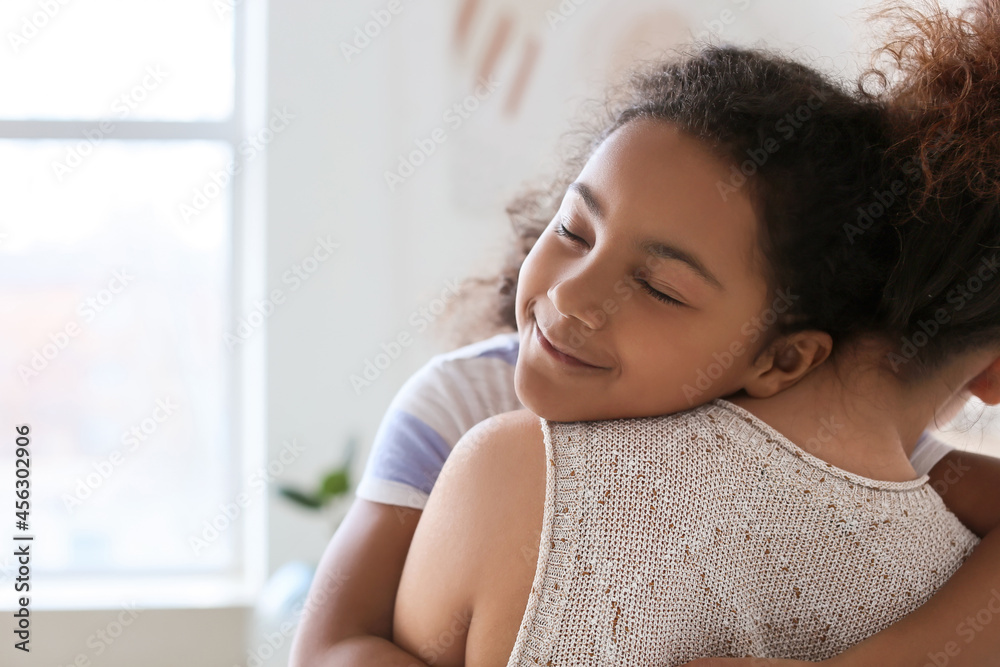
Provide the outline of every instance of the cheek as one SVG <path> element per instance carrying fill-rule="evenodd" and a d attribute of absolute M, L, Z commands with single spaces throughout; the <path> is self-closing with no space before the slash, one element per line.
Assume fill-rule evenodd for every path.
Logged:
<path fill-rule="evenodd" d="M 706 356 L 705 347 L 705 337 L 676 321 L 656 321 L 646 325 L 642 324 L 641 319 L 632 318 L 622 323 L 628 334 L 623 337 L 628 349 L 622 351 L 622 361 L 631 369 L 631 373 L 645 378 L 649 383 L 658 384 L 668 383 L 680 379 L 684 379 L 699 366 L 703 365 L 703 360 Z"/>
<path fill-rule="evenodd" d="M 537 244 L 527 256 L 519 268 L 515 296 L 515 318 L 518 330 L 522 332 L 525 326 L 529 301 L 535 299 L 539 293 L 538 285 L 539 279 L 537 269 L 538 265 L 537 261 L 538 255 L 534 252 L 538 249 Z"/>
<path fill-rule="evenodd" d="M 535 244 L 524 260 L 519 270 L 518 277 L 518 300 L 521 300 L 522 287 L 526 293 L 526 298 L 530 298 L 539 288 L 543 291 L 552 269 L 555 264 L 550 247 L 551 243 L 547 240 L 548 230 L 543 235 Z"/>
<path fill-rule="evenodd" d="M 533 294 L 533 290 L 534 274 L 531 254 L 529 254 L 520 267 L 518 272 L 516 292 L 516 302 L 520 308 Z"/>
<path fill-rule="evenodd" d="M 752 364 L 756 346 L 752 341 L 752 337 L 747 335 L 748 330 L 747 326 L 748 321 L 740 320 L 727 323 L 724 327 L 721 324 L 717 334 L 711 337 L 710 348 L 706 350 L 705 364 L 721 367 L 722 372 L 726 375 L 740 374 Z"/>
<path fill-rule="evenodd" d="M 628 356 L 632 361 L 631 366 L 644 376 L 655 382 L 690 382 L 701 374 L 710 375 L 712 380 L 719 380 L 741 372 L 750 361 L 750 345 L 747 338 L 740 333 L 740 324 L 704 322 L 686 312 L 666 321 L 658 321 L 640 336 L 630 335 Z M 636 332 L 639 327 L 633 327 L 631 331 Z"/>

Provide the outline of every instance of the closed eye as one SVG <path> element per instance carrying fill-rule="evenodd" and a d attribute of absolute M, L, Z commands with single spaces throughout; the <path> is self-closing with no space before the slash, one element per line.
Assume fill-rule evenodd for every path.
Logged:
<path fill-rule="evenodd" d="M 656 290 L 645 281 L 636 278 L 635 281 L 642 285 L 644 291 L 645 291 L 655 298 L 663 302 L 679 306 L 686 306 L 687 304 Z"/>
<path fill-rule="evenodd" d="M 639 278 L 632 278 L 643 287 L 641 288 L 656 299 L 662 302 L 677 306 L 686 306 L 687 304 L 659 291 L 655 289 L 647 282 Z M 563 223 L 559 223 L 553 231 L 558 235 L 564 237 L 575 243 L 586 245 L 586 242 L 580 237 L 574 234 L 567 229 Z"/>
<path fill-rule="evenodd" d="M 559 223 L 559 225 L 555 228 L 554 232 L 558 235 L 569 239 L 572 241 L 579 243 L 586 244 L 586 242 L 580 237 L 572 233 L 567 229 L 563 223 Z"/>

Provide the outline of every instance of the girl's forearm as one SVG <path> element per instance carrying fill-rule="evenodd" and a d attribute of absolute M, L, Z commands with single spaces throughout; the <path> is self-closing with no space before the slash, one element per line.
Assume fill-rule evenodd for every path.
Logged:
<path fill-rule="evenodd" d="M 893 625 L 829 661 L 830 666 L 843 667 L 908 667 L 930 665 L 941 667 L 1000 667 L 1000 529 L 994 529 L 984 539 L 953 577 L 924 605 Z"/>
<path fill-rule="evenodd" d="M 395 506 L 358 499 L 349 510 L 330 543 L 317 569 L 292 647 L 289 667 L 332 667 L 338 665 L 395 665 L 424 667 L 424 664 L 392 643 L 393 613 L 397 588 L 411 539 L 420 515 L 418 510 L 400 514 Z"/>
<path fill-rule="evenodd" d="M 307 667 L 429 667 L 426 663 L 413 656 L 386 639 L 375 636 L 358 636 L 342 640 L 332 646 L 320 656 L 312 657 Z"/>

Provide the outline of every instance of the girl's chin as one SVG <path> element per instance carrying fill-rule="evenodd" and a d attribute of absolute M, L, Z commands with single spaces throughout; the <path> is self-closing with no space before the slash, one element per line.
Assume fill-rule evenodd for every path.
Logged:
<path fill-rule="evenodd" d="M 679 398 L 675 400 L 665 400 L 662 404 L 655 407 L 649 406 L 630 411 L 602 411 L 599 405 L 581 404 L 579 393 L 575 394 L 556 391 L 550 387 L 537 389 L 533 382 L 529 381 L 515 384 L 516 394 L 521 404 L 537 416 L 553 422 L 601 421 L 605 420 L 656 417 L 687 411 L 706 403 L 710 400 L 687 401 Z"/>
<path fill-rule="evenodd" d="M 536 415 L 550 421 L 580 421 L 585 420 L 580 414 L 580 405 L 567 404 L 564 392 L 557 390 L 550 386 L 543 387 L 533 379 L 519 378 L 515 371 L 515 392 L 521 404 Z"/>

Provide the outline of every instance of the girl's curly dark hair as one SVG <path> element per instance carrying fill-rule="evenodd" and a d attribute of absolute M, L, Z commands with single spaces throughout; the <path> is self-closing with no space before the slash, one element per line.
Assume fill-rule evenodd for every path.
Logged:
<path fill-rule="evenodd" d="M 614 131 L 635 119 L 654 119 L 676 124 L 731 164 L 731 179 L 717 184 L 721 197 L 749 194 L 761 221 L 760 245 L 768 265 L 762 268 L 772 290 L 786 289 L 795 303 L 771 328 L 770 336 L 808 328 L 827 331 L 836 342 L 879 327 L 875 318 L 886 277 L 895 263 L 899 242 L 886 214 L 861 228 L 850 229 L 874 190 L 893 174 L 883 172 L 884 153 L 888 146 L 886 114 L 880 101 L 847 89 L 812 68 L 767 50 L 709 45 L 690 52 L 639 64 L 620 85 L 612 86 L 596 112 L 586 112 L 578 130 L 564 135 L 562 168 L 545 184 L 527 189 L 507 206 L 515 238 L 498 277 L 466 279 L 460 298 L 453 301 L 453 312 L 466 315 L 453 329 L 453 344 L 462 345 L 502 331 L 516 331 L 515 302 L 518 270 L 533 245 L 552 220 L 568 187 L 596 148 Z"/>

